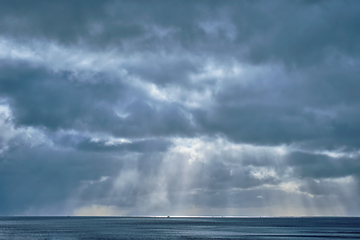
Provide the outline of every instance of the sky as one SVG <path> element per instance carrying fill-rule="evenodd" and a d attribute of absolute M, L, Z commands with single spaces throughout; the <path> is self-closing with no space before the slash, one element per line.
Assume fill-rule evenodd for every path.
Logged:
<path fill-rule="evenodd" d="M 360 2 L 355 0 L 339 1 L 230 1 L 99 1 L 54 1 L 40 0 L 30 1 L 0 1 L 0 215 L 149 216 L 197 216 L 201 215 L 244 216 L 360 216 Z"/>

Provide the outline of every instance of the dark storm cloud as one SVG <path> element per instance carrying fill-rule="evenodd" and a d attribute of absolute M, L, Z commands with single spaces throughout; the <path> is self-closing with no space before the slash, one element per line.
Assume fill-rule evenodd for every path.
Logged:
<path fill-rule="evenodd" d="M 352 199 L 359 199 L 359 156 L 360 82 L 357 78 L 360 74 L 360 4 L 356 1 L 75 1 L 0 1 L 0 172 L 0 193 L 0 214 L 22 213 L 32 208 L 40 209 L 42 205 L 64 206 L 65 202 L 74 201 L 68 211 L 91 204 L 135 208 L 129 212 L 140 214 L 187 205 L 207 208 L 272 206 L 277 196 L 302 201 L 305 207 L 342 204 L 348 213 L 359 210 L 345 195 Z M 347 188 L 351 190 L 342 197 L 342 191 Z M 325 196 L 332 196 L 331 201 L 324 200 Z"/>
<path fill-rule="evenodd" d="M 118 81 L 114 82 L 107 82 L 102 80 L 112 78 L 105 75 L 93 76 L 92 80 L 96 80 L 96 83 L 80 83 L 73 79 L 71 72 L 60 72 L 56 73 L 42 68 L 33 68 L 21 63 L 16 62 L 11 64 L 4 63 L 0 66 L 2 70 L 0 89 L 2 96 L 8 99 L 13 111 L 16 125 L 43 127 L 51 130 L 68 129 L 73 129 L 108 132 L 121 137 L 141 137 L 154 135 L 185 134 L 190 134 L 191 127 L 188 120 L 179 106 L 163 104 L 156 108 L 149 103 L 157 104 L 137 90 Z M 118 107 L 120 111 L 125 111 L 128 116 L 123 118 L 116 114 Z"/>
<path fill-rule="evenodd" d="M 199 72 L 198 66 L 192 62 L 190 62 L 186 59 L 176 59 L 172 61 L 168 59 L 162 59 L 161 57 L 157 59 L 159 61 L 149 62 L 144 65 L 138 65 L 136 64 L 127 66 L 127 69 L 130 73 L 140 77 L 145 80 L 153 82 L 160 86 L 172 85 L 173 84 L 177 85 L 179 84 L 184 86 L 197 87 L 204 87 L 202 86 L 193 86 L 189 80 L 189 75 L 195 73 Z"/>
<path fill-rule="evenodd" d="M 44 147 L 30 148 L 26 146 L 18 146 L 10 149 L 7 153 L 2 155 L 0 161 L 1 167 L 0 174 L 1 184 L 0 188 L 2 193 L 0 197 L 1 206 L 0 211 L 0 215 L 15 214 L 23 214 L 31 208 L 42 209 L 51 206 L 57 207 L 51 214 L 61 211 L 60 207 L 65 207 L 66 200 L 75 194 L 76 195 L 82 181 L 97 180 L 104 176 L 114 176 L 121 166 L 121 162 L 116 161 L 113 156 L 103 155 L 87 154 L 71 151 L 62 151 L 54 150 Z"/>
<path fill-rule="evenodd" d="M 359 23 L 358 13 L 360 9 L 357 1 L 350 1 L 345 6 L 339 1 L 324 1 L 309 3 L 302 1 L 289 2 L 285 3 L 281 1 L 271 2 L 262 1 L 254 4 L 245 11 L 245 15 L 241 14 L 235 16 L 236 21 L 243 24 L 243 34 L 239 34 L 239 42 L 243 41 L 251 46 L 248 51 L 250 59 L 256 62 L 279 60 L 288 65 L 296 64 L 294 66 L 303 65 L 310 66 L 314 64 L 316 65 L 325 60 L 334 53 L 338 53 L 353 56 L 358 56 L 360 49 L 356 43 L 360 37 L 360 33 L 356 30 Z M 255 20 L 250 23 L 246 20 L 250 19 Z"/>
<path fill-rule="evenodd" d="M 1 33 L 22 40 L 37 38 L 49 38 L 47 39 L 67 43 L 73 43 L 74 41 L 78 41 L 80 36 L 84 35 L 89 37 L 87 25 L 91 21 L 95 22 L 105 17 L 106 15 L 104 8 L 108 1 L 79 1 L 75 3 L 68 1 L 55 1 L 51 3 L 47 1 L 24 2 L 20 1 L 5 1 L 1 3 Z"/>
<path fill-rule="evenodd" d="M 163 48 L 170 50 L 171 45 L 176 46 L 180 42 L 182 47 L 209 54 L 233 53 L 235 56 L 257 62 L 279 60 L 286 64 L 316 64 L 334 53 L 344 53 L 350 56 L 357 56 L 359 52 L 358 43 L 360 36 L 357 30 L 359 9 L 357 1 L 350 1 L 345 4 L 335 1 L 324 1 L 309 3 L 302 1 L 291 2 L 277 1 L 270 3 L 263 1 L 252 2 L 248 1 L 207 2 L 199 1 L 195 2 L 159 1 L 149 3 L 132 1 L 117 2 L 113 1 L 78 1 L 74 3 L 70 1 L 38 1 L 30 3 L 26 3 L 19 1 L 2 1 L 2 30 L 3 34 L 18 38 L 41 38 L 74 44 L 81 40 L 88 43 L 94 43 L 98 46 L 105 46 L 115 44 L 118 48 L 127 39 L 141 39 L 141 46 L 151 49 Z M 157 26 L 176 30 L 173 37 L 162 39 L 153 34 L 153 30 L 144 27 L 148 25 Z M 224 19 L 233 25 L 236 37 L 233 45 L 226 36 L 227 27 L 215 25 Z M 199 26 L 200 22 L 207 22 L 214 25 L 210 33 Z"/>
<path fill-rule="evenodd" d="M 355 140 L 359 133 L 359 127 L 356 122 L 359 117 L 360 98 L 356 91 L 360 87 L 357 77 L 359 73 L 359 63 L 349 64 L 339 60 L 300 71 L 290 72 L 286 74 L 279 74 L 279 70 L 273 69 L 264 69 L 265 73 L 256 78 L 244 76 L 236 81 L 235 79 L 229 83 L 224 83 L 213 96 L 216 104 L 211 108 L 205 109 L 198 109 L 193 112 L 199 124 L 209 132 L 218 133 L 223 133 L 234 141 L 251 142 L 257 144 L 267 144 L 274 145 L 284 143 L 290 144 L 296 142 L 309 142 L 318 148 L 334 149 L 344 147 L 351 150 L 359 148 L 359 142 Z"/>
<path fill-rule="evenodd" d="M 109 44 L 118 44 L 129 38 L 136 39 L 145 38 L 140 42 L 149 49 L 165 49 L 170 50 L 171 46 L 180 42 L 183 48 L 205 52 L 210 55 L 223 53 L 228 54 L 232 52 L 235 56 L 257 62 L 276 61 L 281 61 L 286 64 L 303 64 L 308 65 L 317 64 L 333 54 L 343 54 L 356 57 L 359 53 L 358 43 L 360 36 L 358 29 L 359 21 L 359 7 L 357 1 L 348 1 L 346 5 L 339 1 L 321 1 L 317 2 L 297 1 L 292 2 L 280 1 L 271 2 L 261 1 L 243 1 L 207 2 L 203 1 L 191 2 L 167 1 L 154 1 L 150 3 L 143 1 L 78 1 L 74 3 L 70 1 L 38 1 L 34 2 L 8 1 L 2 1 L 1 8 L 2 33 L 13 37 L 24 38 L 41 38 L 75 44 L 80 40 L 100 46 L 105 46 Z M 145 26 L 157 26 L 167 29 L 174 29 L 174 38 L 162 39 Z M 218 23 L 224 20 L 233 27 L 236 36 L 233 45 L 226 36 L 228 28 Z M 206 31 L 201 25 L 202 22 L 207 22 L 210 30 Z"/>
<path fill-rule="evenodd" d="M 23 38 L 44 38 L 61 42 L 67 44 L 72 44 L 81 40 L 94 46 L 103 46 L 116 44 L 119 48 L 125 39 L 137 39 L 145 35 L 150 32 L 146 27 L 146 23 L 168 27 L 179 27 L 187 34 L 180 34 L 179 37 L 190 43 L 197 39 L 199 31 L 194 23 L 194 20 L 203 8 L 209 8 L 202 2 L 196 3 L 172 1 L 165 2 L 157 1 L 150 3 L 143 1 L 138 2 L 124 1 L 120 2 L 112 1 L 80 1 L 76 3 L 69 1 L 55 1 L 51 3 L 44 1 L 38 1 L 33 3 L 29 3 L 4 1 L 2 4 L 2 32 L 6 35 L 20 39 Z M 142 40 L 141 46 L 148 48 L 152 48 L 159 39 L 154 39 L 154 35 Z"/>
<path fill-rule="evenodd" d="M 66 72 L 57 74 L 44 69 L 33 68 L 21 63 L 7 64 L 1 64 L 2 72 L 0 87 L 3 96 L 8 98 L 13 108 L 16 122 L 20 125 L 43 126 L 51 129 L 68 128 L 74 127 L 74 125 L 82 126 L 87 124 L 86 120 L 90 122 L 94 125 L 99 125 L 101 122 L 96 123 L 93 117 L 95 114 L 102 117 L 98 121 L 110 122 L 114 118 L 108 104 L 102 104 L 116 101 L 122 90 L 121 85 L 115 88 L 105 84 L 95 84 L 95 86 L 80 86 L 75 83 L 70 82 Z M 88 115 L 89 119 L 81 118 Z"/>
<path fill-rule="evenodd" d="M 319 155 L 300 153 L 293 153 L 289 158 L 288 164 L 294 168 L 294 173 L 298 175 L 303 178 L 317 179 L 326 178 L 337 178 L 349 176 L 353 176 L 359 179 L 360 171 L 360 163 L 359 158 L 332 158 L 325 155 Z"/>

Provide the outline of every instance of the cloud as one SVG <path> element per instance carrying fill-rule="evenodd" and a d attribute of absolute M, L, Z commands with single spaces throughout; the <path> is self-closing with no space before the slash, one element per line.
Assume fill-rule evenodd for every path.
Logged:
<path fill-rule="evenodd" d="M 190 2 L 156 1 L 150 4 L 142 1 L 51 1 L 37 1 L 30 3 L 2 1 L 0 7 L 0 192 L 0 214 L 131 215 L 207 214 L 296 215 L 359 215 L 359 185 L 359 93 L 359 37 L 360 10 L 358 2 L 322 1 L 271 2 L 263 1 Z"/>
<path fill-rule="evenodd" d="M 311 154 L 297 153 L 293 153 L 289 159 L 289 165 L 293 166 L 296 169 L 295 172 L 304 178 L 308 177 L 312 179 L 331 178 L 339 178 L 343 177 L 350 176 L 358 177 L 359 171 L 359 158 L 332 158 L 327 156 L 321 155 Z"/>

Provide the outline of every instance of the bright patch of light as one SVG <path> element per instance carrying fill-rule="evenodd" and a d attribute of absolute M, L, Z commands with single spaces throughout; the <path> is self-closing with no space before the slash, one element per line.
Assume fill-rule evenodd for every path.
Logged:
<path fill-rule="evenodd" d="M 75 216 L 122 216 L 127 214 L 128 210 L 123 210 L 116 206 L 110 206 L 93 204 L 93 205 L 88 206 L 84 206 L 79 208 L 74 209 L 73 214 Z"/>
<path fill-rule="evenodd" d="M 217 37 L 215 36 L 220 36 L 219 32 L 224 32 L 227 39 L 232 41 L 236 39 L 237 33 L 237 29 L 235 25 L 224 16 L 223 16 L 215 20 L 201 21 L 198 25 L 200 29 L 201 29 L 209 35 L 212 36 Z"/>
<path fill-rule="evenodd" d="M 222 138 L 213 139 L 201 138 L 174 138 L 173 141 L 175 146 L 171 149 L 170 149 L 169 153 L 175 153 L 182 154 L 188 157 L 190 163 L 191 162 L 198 161 L 203 162 L 207 162 L 215 156 L 227 156 L 226 158 L 222 157 L 224 162 L 235 163 L 240 163 L 243 161 L 247 160 L 249 156 L 256 158 L 268 158 L 273 159 L 273 161 L 281 160 L 290 150 L 284 145 L 272 147 L 273 146 L 259 146 L 248 144 L 238 144 L 230 142 Z"/>
<path fill-rule="evenodd" d="M 202 67 L 202 70 L 198 73 L 192 74 L 190 77 L 191 80 L 195 82 L 202 81 L 213 81 L 214 79 L 219 80 L 226 80 L 241 77 L 244 72 L 245 68 L 246 67 L 239 64 L 240 63 L 232 62 L 230 60 L 229 64 L 226 64 L 222 63 L 212 60 L 207 60 Z"/>
<path fill-rule="evenodd" d="M 0 104 L 0 139 L 4 141 L 3 146 L 0 150 L 0 153 L 6 151 L 8 148 L 8 142 L 15 139 L 19 142 L 25 143 L 32 147 L 43 144 L 49 145 L 53 144 L 42 131 L 38 129 L 31 127 L 15 127 L 12 121 L 13 119 L 11 110 L 9 106 L 6 101 L 2 103 L 4 104 Z"/>
<path fill-rule="evenodd" d="M 332 158 L 355 158 L 360 156 L 360 150 L 356 151 L 346 152 L 339 150 L 335 151 L 316 151 L 313 153 L 317 154 L 320 154 L 328 156 Z"/>
<path fill-rule="evenodd" d="M 252 175 L 256 178 L 262 180 L 260 179 L 272 178 L 276 178 L 277 176 L 275 170 L 267 167 L 256 167 L 250 166 L 250 171 Z"/>

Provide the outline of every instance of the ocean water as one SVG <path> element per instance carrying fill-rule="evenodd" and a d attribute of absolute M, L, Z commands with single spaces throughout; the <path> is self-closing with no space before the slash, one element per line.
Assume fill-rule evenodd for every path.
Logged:
<path fill-rule="evenodd" d="M 360 218 L 317 217 L 311 218 L 205 218 L 195 217 L 189 218 L 183 217 L 179 218 L 141 217 L 0 217 L 0 239 L 90 239 L 300 239 L 304 240 L 311 239 L 360 239 Z"/>

